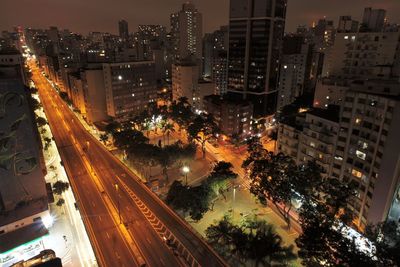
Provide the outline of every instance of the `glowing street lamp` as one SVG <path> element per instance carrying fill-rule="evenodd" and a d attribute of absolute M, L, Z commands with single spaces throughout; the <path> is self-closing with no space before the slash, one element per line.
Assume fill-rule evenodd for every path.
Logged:
<path fill-rule="evenodd" d="M 120 206 L 119 195 L 118 190 L 119 192 L 119 187 L 117 183 L 115 183 L 114 186 L 117 193 L 117 206 L 119 219 L 119 223 L 120 225 L 122 221 L 121 217 Z"/>
<path fill-rule="evenodd" d="M 47 215 L 42 218 L 42 222 L 46 229 L 48 229 L 52 226 L 54 222 L 54 218 L 50 215 Z"/>
<path fill-rule="evenodd" d="M 188 180 L 187 182 L 188 174 L 190 172 L 190 168 L 187 166 L 183 166 L 182 170 L 185 175 L 186 185 L 188 185 Z"/>

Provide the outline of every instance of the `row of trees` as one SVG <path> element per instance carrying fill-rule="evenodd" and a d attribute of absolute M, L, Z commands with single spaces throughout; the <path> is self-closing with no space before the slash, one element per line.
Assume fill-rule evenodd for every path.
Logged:
<path fill-rule="evenodd" d="M 199 186 L 189 186 L 185 185 L 180 181 L 175 181 L 171 186 L 166 199 L 166 203 L 168 204 L 176 210 L 189 215 L 193 220 L 197 221 L 201 219 L 206 212 L 210 209 L 212 210 L 215 202 L 221 195 L 224 196 L 224 192 L 229 188 L 229 181 L 236 178 L 237 174 L 232 171 L 233 165 L 227 162 L 221 161 L 216 164 L 211 172 L 204 181 L 203 180 Z"/>
<path fill-rule="evenodd" d="M 289 158 L 282 154 L 274 155 L 263 149 L 258 139 L 254 138 L 248 143 L 249 157 L 244 161 L 243 166 L 248 171 L 251 181 L 251 192 L 264 202 L 271 201 L 280 211 L 290 227 L 290 213 L 295 199 L 300 200 L 301 204 L 297 211 L 302 232 L 295 242 L 299 249 L 298 254 L 302 259 L 303 264 L 309 266 L 399 266 L 399 233 L 397 229 L 384 224 L 369 228 L 367 232 L 370 242 L 365 241 L 364 245 L 370 249 L 363 249 L 355 238 L 350 237 L 348 225 L 351 225 L 354 218 L 352 213 L 347 204 L 354 200 L 356 193 L 356 188 L 351 184 L 347 184 L 334 178 L 322 179 L 321 174 L 321 169 L 316 162 L 310 162 L 298 166 Z"/>
<path fill-rule="evenodd" d="M 255 266 L 284 266 L 288 266 L 289 261 L 296 259 L 296 255 L 293 251 L 293 246 L 284 246 L 282 239 L 276 232 L 273 226 L 262 220 L 260 220 L 255 216 L 245 218 L 240 224 L 233 224 L 230 217 L 224 215 L 223 219 L 208 227 L 205 232 L 209 243 L 229 262 L 234 266 L 243 265 L 247 262 L 253 262 Z"/>

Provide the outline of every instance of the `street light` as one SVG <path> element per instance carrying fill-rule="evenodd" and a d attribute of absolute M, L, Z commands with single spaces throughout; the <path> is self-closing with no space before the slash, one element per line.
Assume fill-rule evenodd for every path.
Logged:
<path fill-rule="evenodd" d="M 86 150 L 87 148 L 87 154 L 88 158 L 91 171 L 92 173 L 93 171 L 93 167 L 91 162 L 89 161 L 91 161 L 90 157 L 90 153 L 89 149 L 90 147 L 90 143 L 87 139 L 86 143 L 87 147 Z"/>
<path fill-rule="evenodd" d="M 236 194 L 236 188 L 239 186 L 235 185 L 233 187 L 233 194 L 232 209 L 232 217 L 234 220 L 234 209 Z"/>
<path fill-rule="evenodd" d="M 187 182 L 188 174 L 190 172 L 190 168 L 187 166 L 183 166 L 182 170 L 185 175 L 186 185 L 188 185 L 188 180 Z"/>
<path fill-rule="evenodd" d="M 119 196 L 118 191 L 119 193 L 119 187 L 117 183 L 115 183 L 114 186 L 117 193 L 117 206 L 119 219 L 119 223 L 120 225 L 122 221 L 121 216 L 120 205 Z"/>

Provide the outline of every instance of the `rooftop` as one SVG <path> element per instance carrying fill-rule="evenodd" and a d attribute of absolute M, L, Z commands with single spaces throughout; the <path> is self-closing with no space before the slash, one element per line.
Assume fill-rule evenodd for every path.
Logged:
<path fill-rule="evenodd" d="M 0 253 L 8 252 L 8 251 L 21 245 L 26 243 L 27 240 L 32 241 L 37 239 L 49 233 L 48 231 L 41 221 L 28 225 L 19 229 L 2 235 L 0 235 Z"/>
<path fill-rule="evenodd" d="M 0 96 L 3 100 L 4 109 L 0 109 L 0 142 L 1 146 L 0 153 L 1 160 L 0 165 L 0 225 L 5 225 L 12 222 L 40 212 L 47 209 L 47 195 L 44 177 L 41 164 L 41 154 L 38 134 L 33 121 L 34 120 L 32 112 L 29 107 L 25 90 L 23 84 L 18 80 L 0 80 Z"/>
<path fill-rule="evenodd" d="M 340 107 L 335 105 L 331 105 L 327 107 L 329 108 L 327 109 L 315 108 L 308 112 L 310 114 L 328 120 L 339 123 L 339 119 Z"/>

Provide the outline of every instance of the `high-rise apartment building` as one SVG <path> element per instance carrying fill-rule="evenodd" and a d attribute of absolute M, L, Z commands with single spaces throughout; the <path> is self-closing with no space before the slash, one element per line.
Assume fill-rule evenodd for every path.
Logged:
<path fill-rule="evenodd" d="M 299 114 L 296 118 L 289 118 L 278 125 L 278 151 L 283 153 L 293 158 L 297 164 L 302 164 L 311 161 L 315 161 L 322 169 L 322 176 L 327 177 L 331 171 L 338 131 L 339 133 L 339 113 L 338 106 L 332 106 L 328 109 L 314 109 L 306 113 Z"/>
<path fill-rule="evenodd" d="M 230 0 L 229 42 L 228 63 L 228 93 L 241 96 L 243 99 L 247 99 L 253 103 L 254 107 L 254 116 L 259 118 L 270 115 L 276 112 L 278 91 L 280 59 L 284 31 L 287 0 Z"/>
<path fill-rule="evenodd" d="M 357 199 L 350 204 L 356 216 L 355 224 L 362 229 L 369 223 L 376 223 L 386 220 L 389 215 L 397 222 L 400 218 L 398 196 L 400 182 L 399 177 L 400 150 L 398 144 L 398 136 L 400 136 L 400 120 L 399 83 L 386 83 L 382 85 L 382 81 L 369 81 L 362 83 L 356 84 L 346 93 L 342 108 L 340 120 L 340 128 L 331 175 L 347 182 L 350 181 L 356 185 L 357 191 Z M 389 89 L 391 93 L 375 93 L 380 91 L 382 86 Z"/>
<path fill-rule="evenodd" d="M 367 7 L 364 11 L 362 23 L 362 30 L 365 31 L 378 32 L 382 31 L 384 27 L 386 14 L 386 10 L 380 9 L 372 9 L 371 7 Z"/>
<path fill-rule="evenodd" d="M 213 63 L 214 59 L 220 56 L 222 51 L 226 52 L 228 48 L 228 41 L 229 43 L 228 34 L 228 26 L 221 26 L 219 30 L 214 31 L 213 33 L 208 33 L 204 35 L 203 42 L 203 77 L 211 77 L 214 81 L 213 76 Z"/>
<path fill-rule="evenodd" d="M 229 95 L 222 96 L 216 95 L 210 95 L 205 97 L 204 98 L 204 103 L 205 109 L 208 114 L 212 114 L 214 118 L 222 133 L 230 137 L 240 137 L 244 138 L 249 136 L 252 132 L 252 123 L 251 125 L 252 117 L 253 107 L 251 103 L 247 101 L 243 101 L 240 97 L 232 97 Z"/>
<path fill-rule="evenodd" d="M 355 20 L 353 20 L 351 16 L 340 16 L 339 19 L 338 25 L 337 32 L 358 32 L 359 22 Z"/>
<path fill-rule="evenodd" d="M 313 41 L 315 45 L 316 50 L 319 51 L 323 52 L 333 45 L 335 38 L 336 28 L 335 30 L 334 24 L 332 20 L 328 20 L 325 18 L 321 19 L 320 19 L 313 29 L 313 36 L 314 40 Z"/>
<path fill-rule="evenodd" d="M 355 187 L 357 192 L 355 200 L 348 204 L 353 210 L 355 217 L 354 223 L 361 231 L 370 223 L 377 223 L 389 219 L 399 221 L 400 217 L 400 181 L 399 176 L 400 150 L 397 143 L 400 132 L 400 85 L 398 81 L 369 79 L 364 81 L 356 81 L 351 84 L 349 89 L 344 92 L 339 112 L 330 113 L 331 109 L 315 109 L 304 116 L 306 120 L 296 123 L 283 122 L 279 125 L 278 136 L 278 150 L 290 156 L 299 164 L 305 161 L 314 159 L 324 169 L 323 176 L 337 178 L 345 182 L 351 182 Z M 297 117 L 304 117 L 303 113 Z"/>
<path fill-rule="evenodd" d="M 91 124 L 104 121 L 109 118 L 107 111 L 106 92 L 104 80 L 104 75 L 102 67 L 96 64 L 92 65 L 89 64 L 84 70 L 82 70 L 80 75 L 82 80 L 83 87 L 84 101 L 86 116 L 86 121 Z"/>
<path fill-rule="evenodd" d="M 182 5 L 182 9 L 176 13 L 171 14 L 170 18 L 171 26 L 171 36 L 173 43 L 173 52 L 175 56 L 175 60 L 180 60 L 192 55 L 200 62 L 202 55 L 202 14 L 195 8 L 194 4 L 190 2 L 187 2 Z"/>
<path fill-rule="evenodd" d="M 308 88 L 311 72 L 312 48 L 310 44 L 305 43 L 305 39 L 303 36 L 295 35 L 288 35 L 284 37 L 283 46 L 283 52 L 281 62 L 279 86 L 278 109 L 292 103 L 298 96 L 302 95 L 307 86 Z"/>
<path fill-rule="evenodd" d="M 227 51 L 223 50 L 220 50 L 212 59 L 212 79 L 214 82 L 216 86 L 216 94 L 221 95 L 222 95 L 226 94 L 227 90 L 227 76 L 228 58 Z"/>
<path fill-rule="evenodd" d="M 128 118 L 142 111 L 147 107 L 148 103 L 156 101 L 157 95 L 157 91 L 154 62 L 150 61 L 142 61 L 138 62 L 105 63 L 103 63 L 103 70 L 107 108 L 107 114 L 111 117 L 123 120 Z"/>
<path fill-rule="evenodd" d="M 400 32 L 357 32 L 355 33 L 337 33 L 335 42 L 333 47 L 327 54 L 323 69 L 322 77 L 337 76 L 345 78 L 362 78 L 377 77 L 400 76 L 400 62 L 399 58 L 400 52 L 399 44 Z"/>
<path fill-rule="evenodd" d="M 123 41 L 127 41 L 129 39 L 129 35 L 128 22 L 125 20 L 121 20 L 118 22 L 119 32 L 119 36 Z"/>

